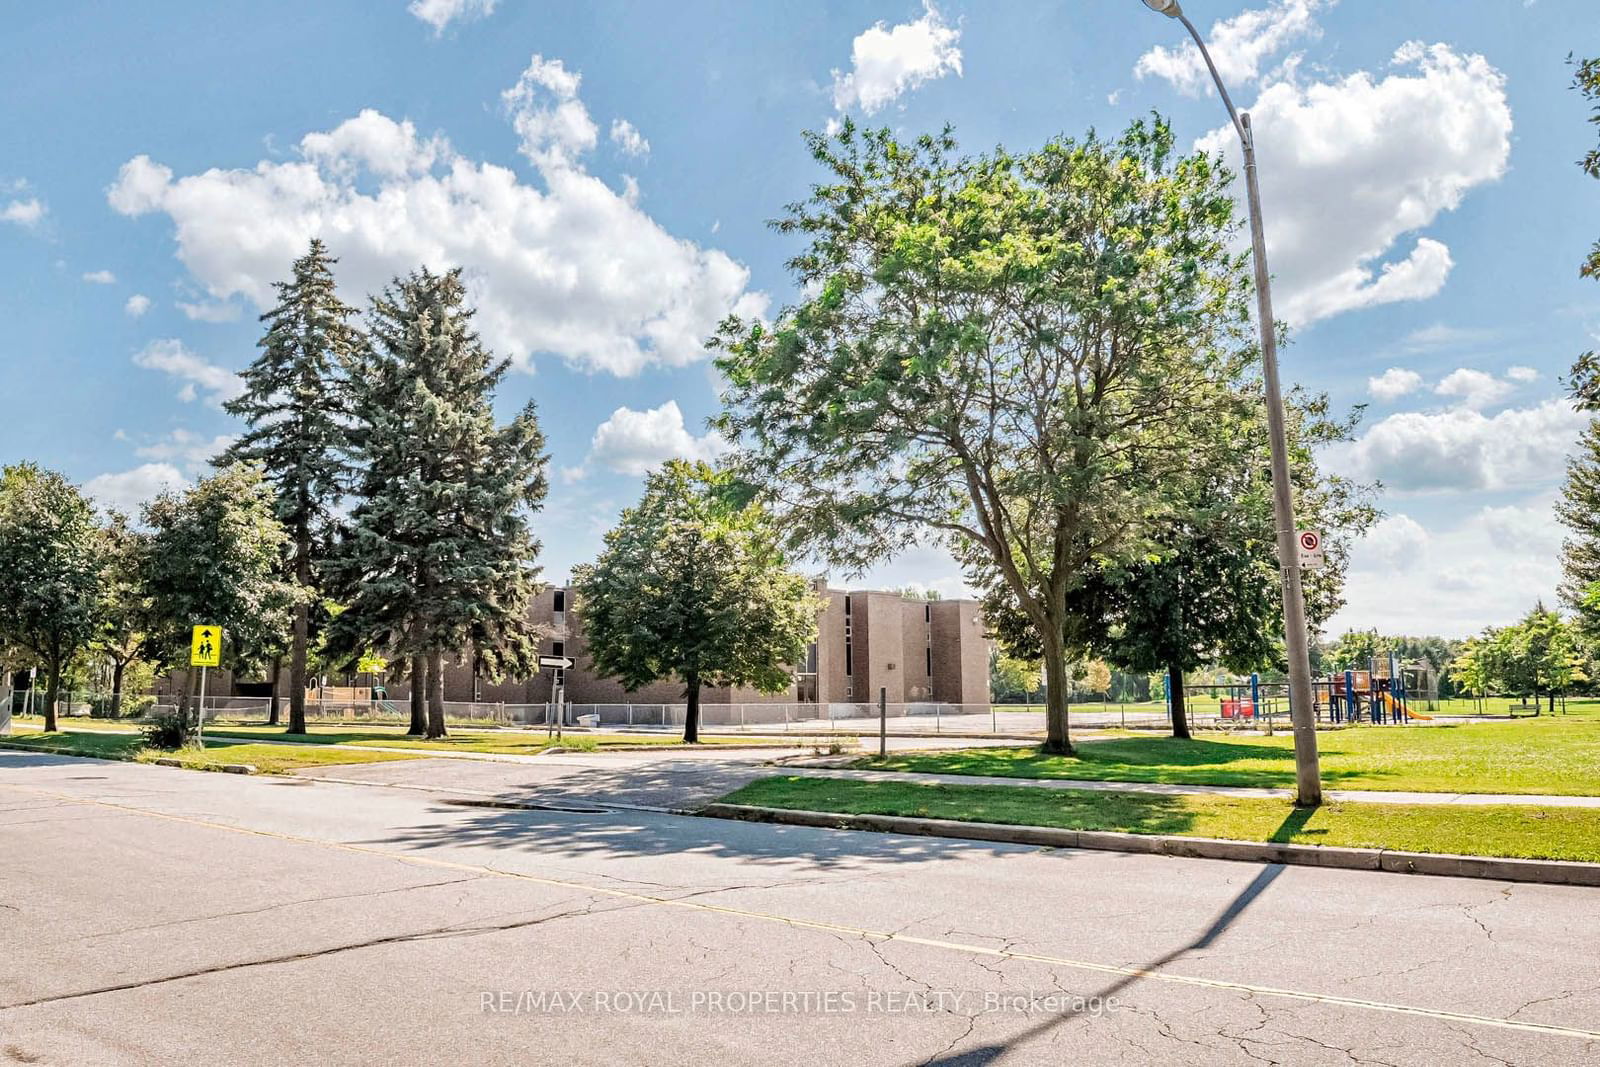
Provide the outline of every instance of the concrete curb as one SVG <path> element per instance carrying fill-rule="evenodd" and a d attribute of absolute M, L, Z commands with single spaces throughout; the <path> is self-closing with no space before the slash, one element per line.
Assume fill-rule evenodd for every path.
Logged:
<path fill-rule="evenodd" d="M 1485 857 L 1310 845 L 1267 843 L 1178 836 L 1136 834 L 864 814 L 847 814 L 714 803 L 693 812 L 705 817 L 835 829 L 859 830 L 1060 848 L 1073 848 L 1198 858 L 1575 886 L 1600 887 L 1600 863 Z"/>

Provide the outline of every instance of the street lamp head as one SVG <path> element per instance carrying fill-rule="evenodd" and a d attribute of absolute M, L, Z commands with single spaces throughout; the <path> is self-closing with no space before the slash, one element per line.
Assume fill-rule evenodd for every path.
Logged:
<path fill-rule="evenodd" d="M 1144 0 L 1146 6 L 1159 13 L 1175 18 L 1182 16 L 1182 11 L 1179 0 Z"/>

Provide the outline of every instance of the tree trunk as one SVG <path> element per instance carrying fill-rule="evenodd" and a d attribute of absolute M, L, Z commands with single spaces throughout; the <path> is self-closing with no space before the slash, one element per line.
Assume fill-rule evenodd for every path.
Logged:
<path fill-rule="evenodd" d="M 306 734 L 306 697 L 307 650 L 309 627 L 309 603 L 303 598 L 309 591 L 309 565 L 306 555 L 297 551 L 296 578 L 301 587 L 301 598 L 294 607 L 290 673 L 290 720 L 288 732 L 294 734 Z"/>
<path fill-rule="evenodd" d="M 114 719 L 120 718 L 123 701 L 122 686 L 127 663 L 119 659 L 113 662 L 112 679 L 112 697 L 110 707 L 110 717 Z"/>
<path fill-rule="evenodd" d="M 427 674 L 425 655 L 418 654 L 411 657 L 410 702 L 410 723 L 407 735 L 422 737 L 428 733 L 426 680 Z"/>
<path fill-rule="evenodd" d="M 1548 694 L 1549 712 L 1553 715 L 1555 714 L 1556 694 L 1555 690 L 1551 689 Z"/>
<path fill-rule="evenodd" d="M 57 705 L 60 687 L 60 668 L 59 661 L 54 661 L 47 667 L 47 686 L 44 707 L 44 727 L 47 732 L 54 732 L 58 730 Z"/>
<path fill-rule="evenodd" d="M 1192 735 L 1186 713 L 1186 706 L 1184 690 L 1184 672 L 1177 664 L 1169 664 L 1167 672 L 1173 734 L 1174 738 L 1190 739 Z"/>
<path fill-rule="evenodd" d="M 1043 632 L 1043 656 L 1045 664 L 1045 707 L 1047 736 L 1043 750 L 1050 753 L 1068 755 L 1073 754 L 1068 721 L 1069 681 L 1064 647 L 1059 632 L 1053 625 Z"/>
<path fill-rule="evenodd" d="M 444 738 L 447 733 L 445 721 L 443 653 L 435 651 L 428 655 L 428 716 L 426 737 L 430 739 Z"/>
<path fill-rule="evenodd" d="M 686 704 L 684 742 L 690 744 L 699 743 L 700 698 L 701 682 L 697 673 L 691 672 L 686 675 Z"/>
<path fill-rule="evenodd" d="M 281 712 L 279 692 L 279 684 L 281 679 L 283 662 L 281 655 L 273 657 L 271 677 L 271 689 L 268 726 L 279 726 L 281 722 Z"/>

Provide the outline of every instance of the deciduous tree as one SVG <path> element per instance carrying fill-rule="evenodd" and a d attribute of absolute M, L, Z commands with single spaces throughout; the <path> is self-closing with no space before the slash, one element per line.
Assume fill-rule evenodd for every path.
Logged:
<path fill-rule="evenodd" d="M 765 692 L 779 692 L 794 681 L 793 671 L 816 636 L 819 604 L 804 576 L 794 571 L 780 547 L 778 531 L 760 503 L 740 503 L 727 478 L 706 465 L 673 460 L 647 477 L 644 495 L 605 536 L 605 547 L 595 562 L 575 571 L 576 606 L 595 671 L 619 678 L 628 689 L 671 677 L 683 682 L 687 704 L 684 740 L 698 741 L 702 685 L 753 686 Z"/>
<path fill-rule="evenodd" d="M 100 605 L 99 535 L 93 509 L 80 492 L 62 476 L 29 462 L 0 469 L 0 638 L 25 651 L 46 673 L 46 691 L 43 710 L 46 730 L 57 730 L 57 704 L 64 667 L 95 635 Z"/>
<path fill-rule="evenodd" d="M 172 662 L 186 663 L 192 626 L 206 624 L 219 626 L 224 632 L 224 664 L 247 662 L 281 639 L 302 590 L 282 576 L 282 561 L 289 535 L 276 517 L 276 495 L 258 467 L 236 462 L 184 492 L 166 492 L 146 505 L 142 516 L 151 533 L 146 559 L 145 588 L 149 597 L 153 629 Z M 190 669 L 188 692 L 193 693 L 196 672 Z M 188 695 L 180 702 L 186 718 Z"/>
<path fill-rule="evenodd" d="M 844 567 L 861 568 L 933 533 L 976 575 L 993 575 L 1040 635 L 1047 682 L 1047 749 L 1068 752 L 1068 603 L 1100 559 L 1134 559 L 1172 506 L 1166 483 L 1211 463 L 1211 424 L 1236 417 L 1242 400 L 1239 383 L 1251 361 L 1248 265 L 1237 252 L 1231 178 L 1214 158 L 1179 155 L 1166 123 L 1135 122 L 1119 139 L 1054 140 L 1037 151 L 959 158 L 949 133 L 903 144 L 889 131 L 864 132 L 847 122 L 834 140 L 810 134 L 812 154 L 830 174 L 776 226 L 809 242 L 789 263 L 805 299 L 767 325 L 730 319 L 715 340 L 728 384 L 720 429 L 741 444 L 739 470 L 779 509 L 795 538 Z"/>

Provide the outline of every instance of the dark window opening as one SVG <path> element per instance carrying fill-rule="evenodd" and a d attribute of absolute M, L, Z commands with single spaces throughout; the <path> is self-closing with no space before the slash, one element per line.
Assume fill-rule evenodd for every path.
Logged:
<path fill-rule="evenodd" d="M 561 613 L 565 611 L 565 589 L 558 589 L 554 591 L 553 610 L 557 613 Z"/>
<path fill-rule="evenodd" d="M 552 655 L 559 656 L 565 655 L 564 645 L 564 641 L 554 641 L 552 644 Z"/>
<path fill-rule="evenodd" d="M 925 649 L 926 653 L 927 673 L 930 677 L 932 673 L 932 655 L 931 646 Z"/>

